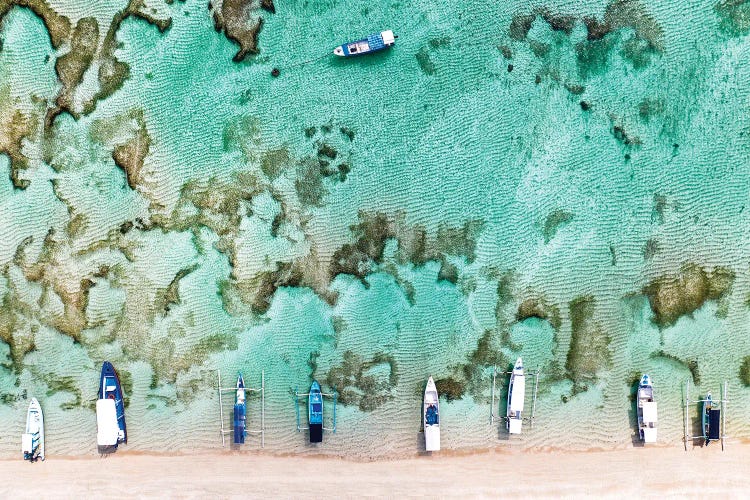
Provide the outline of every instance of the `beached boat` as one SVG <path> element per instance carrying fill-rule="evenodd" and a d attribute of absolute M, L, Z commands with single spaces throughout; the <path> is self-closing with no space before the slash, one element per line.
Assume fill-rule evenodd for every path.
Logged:
<path fill-rule="evenodd" d="M 433 378 L 429 377 L 425 390 L 424 396 L 423 417 L 423 421 L 425 441 L 425 447 L 426 451 L 440 451 L 440 445 L 439 405 L 439 396 Z"/>
<path fill-rule="evenodd" d="M 710 392 L 708 392 L 703 402 L 702 420 L 703 436 L 705 440 L 705 444 L 708 445 L 710 441 L 720 439 L 720 419 L 721 411 L 719 407 L 714 403 Z"/>
<path fill-rule="evenodd" d="M 320 385 L 315 379 L 311 386 L 309 394 L 308 403 L 309 434 L 311 443 L 315 443 L 322 442 L 323 426 L 323 397 Z"/>
<path fill-rule="evenodd" d="M 654 393 L 651 379 L 648 374 L 643 374 L 638 387 L 637 394 L 637 416 L 640 439 L 645 443 L 655 443 L 657 439 L 657 404 L 654 399 Z"/>
<path fill-rule="evenodd" d="M 97 445 L 100 453 L 109 453 L 115 451 L 120 443 L 127 443 L 127 435 L 125 419 L 123 394 L 119 378 L 115 369 L 110 362 L 105 361 L 102 366 L 100 381 L 99 398 L 96 403 L 97 423 Z"/>
<path fill-rule="evenodd" d="M 333 52 L 336 56 L 349 57 L 356 56 L 383 50 L 394 45 L 396 37 L 391 30 L 384 31 L 372 34 L 363 39 L 343 44 L 335 48 Z"/>
<path fill-rule="evenodd" d="M 507 404 L 506 419 L 506 428 L 510 434 L 521 434 L 523 414 L 525 391 L 525 379 L 522 358 L 518 357 L 510 376 Z"/>
<path fill-rule="evenodd" d="M 24 434 L 22 436 L 22 450 L 24 459 L 33 462 L 39 459 L 44 460 L 45 456 L 44 427 L 43 414 L 40 406 L 36 398 L 32 398 L 27 411 L 26 425 Z"/>
<path fill-rule="evenodd" d="M 246 401 L 244 380 L 241 373 L 238 373 L 234 409 L 233 431 L 234 439 L 234 444 L 244 444 L 246 433 Z"/>

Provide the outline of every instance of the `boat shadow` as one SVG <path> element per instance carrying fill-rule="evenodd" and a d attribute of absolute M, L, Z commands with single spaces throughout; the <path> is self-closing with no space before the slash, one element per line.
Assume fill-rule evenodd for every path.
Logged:
<path fill-rule="evenodd" d="M 334 56 L 333 60 L 329 64 L 335 68 L 343 68 L 351 66 L 363 68 L 373 67 L 382 65 L 384 61 L 391 57 L 392 50 L 383 50 L 381 51 L 354 57 L 344 57 Z"/>

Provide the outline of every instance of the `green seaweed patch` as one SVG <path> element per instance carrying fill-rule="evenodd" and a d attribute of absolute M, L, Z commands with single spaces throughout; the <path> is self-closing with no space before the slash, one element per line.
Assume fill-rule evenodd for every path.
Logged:
<path fill-rule="evenodd" d="M 125 370 L 118 370 L 118 376 L 122 387 L 124 406 L 126 408 L 128 408 L 130 400 L 130 396 L 133 391 L 133 379 L 132 375 L 129 371 Z"/>
<path fill-rule="evenodd" d="M 267 151 L 264 152 L 261 159 L 261 169 L 266 176 L 271 180 L 275 179 L 285 170 L 291 165 L 291 156 L 287 148 L 280 148 Z"/>
<path fill-rule="evenodd" d="M 714 9 L 720 19 L 720 29 L 725 33 L 731 36 L 743 36 L 750 33 L 750 0 L 721 0 L 715 4 Z"/>
<path fill-rule="evenodd" d="M 24 324 L 23 306 L 13 290 L 9 290 L 3 297 L 0 303 L 0 341 L 9 346 L 9 350 L 11 366 L 15 373 L 20 373 L 23 369 L 23 360 L 26 354 L 35 350 L 35 333 L 36 329 L 34 326 L 30 327 Z"/>
<path fill-rule="evenodd" d="M 0 154 L 6 154 L 10 160 L 10 178 L 15 189 L 26 189 L 30 184 L 30 180 L 21 178 L 21 173 L 28 168 L 29 160 L 22 152 L 23 140 L 36 132 L 37 126 L 31 115 L 25 114 L 21 110 L 10 108 L 6 109 L 0 104 Z M 10 97 L 10 86 L 1 86 L 0 91 L 0 102 L 8 102 Z"/>
<path fill-rule="evenodd" d="M 520 13 L 513 16 L 509 28 L 509 34 L 510 38 L 517 41 L 521 41 L 526 39 L 536 17 L 536 14 L 524 14 Z"/>
<path fill-rule="evenodd" d="M 646 241 L 642 250 L 642 254 L 645 261 L 651 260 L 661 249 L 658 240 L 651 238 Z"/>
<path fill-rule="evenodd" d="M 663 114 L 665 110 L 665 105 L 662 99 L 646 97 L 642 99 L 638 106 L 638 110 L 639 116 L 643 121 L 648 122 L 652 117 Z"/>
<path fill-rule="evenodd" d="M 652 358 L 659 358 L 671 361 L 685 368 L 690 372 L 692 380 L 695 385 L 699 385 L 701 381 L 700 372 L 698 362 L 696 359 L 685 360 L 680 358 L 675 355 L 668 353 L 663 350 L 659 350 L 651 355 Z"/>
<path fill-rule="evenodd" d="M 57 107 L 68 112 L 77 119 L 81 116 L 75 110 L 73 104 L 73 96 L 76 88 L 80 83 L 93 60 L 99 43 L 99 28 L 97 20 L 91 16 L 79 20 L 73 31 L 70 51 L 57 59 L 55 66 L 56 74 L 62 85 L 56 100 Z"/>
<path fill-rule="evenodd" d="M 434 75 L 436 71 L 435 65 L 430 56 L 428 47 L 422 47 L 416 54 L 416 58 L 420 69 L 423 73 L 429 76 Z"/>
<path fill-rule="evenodd" d="M 193 272 L 199 267 L 195 264 L 186 268 L 179 270 L 175 276 L 167 286 L 166 288 L 156 290 L 154 310 L 160 311 L 164 315 L 168 314 L 172 306 L 180 304 L 179 286 L 180 282 L 184 277 Z"/>
<path fill-rule="evenodd" d="M 445 256 L 441 256 L 440 261 L 441 266 L 440 267 L 437 278 L 438 281 L 445 281 L 453 284 L 453 285 L 457 284 L 459 277 L 460 273 L 458 267 L 452 263 L 448 261 Z"/>
<path fill-rule="evenodd" d="M 554 13 L 546 7 L 540 7 L 534 10 L 537 14 L 543 18 L 553 31 L 561 31 L 568 35 L 572 33 L 576 22 L 576 18 L 574 15 Z"/>
<path fill-rule="evenodd" d="M 708 271 L 695 264 L 686 264 L 677 276 L 664 276 L 657 278 L 643 288 L 642 293 L 647 296 L 653 315 L 652 321 L 661 328 L 672 326 L 681 316 L 690 315 L 704 305 L 706 301 L 720 301 L 729 296 L 735 277 L 734 272 L 727 268 L 717 267 L 712 271 Z"/>
<path fill-rule="evenodd" d="M 552 304 L 550 304 L 542 297 L 537 298 L 528 298 L 524 300 L 519 304 L 516 315 L 516 321 L 521 322 L 531 318 L 535 318 L 549 322 L 555 330 L 559 330 L 562 324 L 559 308 Z"/>
<path fill-rule="evenodd" d="M 341 364 L 331 367 L 326 376 L 326 383 L 337 390 L 339 402 L 345 405 L 357 405 L 361 411 L 373 411 L 389 400 L 393 398 L 392 390 L 398 383 L 397 369 L 395 359 L 390 355 L 382 353 L 376 353 L 371 360 L 367 361 L 361 356 L 347 349 L 344 353 Z"/>
<path fill-rule="evenodd" d="M 598 372 L 611 366 L 611 355 L 609 347 L 611 338 L 594 318 L 596 303 L 592 296 L 585 296 L 574 299 L 569 306 L 571 322 L 571 340 L 565 366 L 568 376 L 574 383 L 574 389 L 585 382 L 597 381 Z"/>
<path fill-rule="evenodd" d="M 81 407 L 83 403 L 82 393 L 78 386 L 74 377 L 68 376 L 56 377 L 51 374 L 41 376 L 48 388 L 45 396 L 50 396 L 60 392 L 67 392 L 72 394 L 76 397 L 74 401 L 61 404 L 60 408 L 64 410 L 68 410 Z"/>
<path fill-rule="evenodd" d="M 573 220 L 575 214 L 561 209 L 556 209 L 549 214 L 545 219 L 543 226 L 543 232 L 545 244 L 549 243 L 555 236 L 559 229 Z"/>
<path fill-rule="evenodd" d="M 745 356 L 742 361 L 739 371 L 739 378 L 742 383 L 745 387 L 750 387 L 750 356 Z"/>
<path fill-rule="evenodd" d="M 264 22 L 264 18 L 258 15 L 257 10 L 261 9 L 271 12 L 276 12 L 271 0 L 263 0 L 259 2 L 253 2 L 249 0 L 222 0 L 217 8 L 213 6 L 212 2 L 208 2 L 208 8 L 212 13 L 214 27 L 217 32 L 223 32 L 228 39 L 238 45 L 239 49 L 233 58 L 233 62 L 241 62 L 249 55 L 255 55 L 259 53 L 258 42 L 258 37 Z"/>
<path fill-rule="evenodd" d="M 466 389 L 466 384 L 463 382 L 451 377 L 435 380 L 436 389 L 439 395 L 445 398 L 449 402 L 462 399 Z"/>

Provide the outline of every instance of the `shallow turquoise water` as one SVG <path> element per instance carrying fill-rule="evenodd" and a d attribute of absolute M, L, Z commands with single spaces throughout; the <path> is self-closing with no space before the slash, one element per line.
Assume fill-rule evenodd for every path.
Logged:
<path fill-rule="evenodd" d="M 730 383 L 730 436 L 747 437 L 750 392 L 739 380 L 740 364 L 750 352 L 748 321 L 748 191 L 750 39 L 746 33 L 721 30 L 721 13 L 711 1 L 692 4 L 626 2 L 633 22 L 588 45 L 584 16 L 603 17 L 607 2 L 547 2 L 548 12 L 574 15 L 570 33 L 555 30 L 538 14 L 522 40 L 510 37 L 513 16 L 533 11 L 525 2 L 444 4 L 430 3 L 279 2 L 261 30 L 259 55 L 239 65 L 231 60 L 237 48 L 214 29 L 202 1 L 158 6 L 174 23 L 163 35 L 140 19 L 126 19 L 119 30 L 117 57 L 130 65 L 131 78 L 88 117 L 58 116 L 52 138 L 28 137 L 22 148 L 30 163 L 27 190 L 14 190 L 8 178 L 10 162 L 0 154 L 0 290 L 15 344 L 33 340 L 34 348 L 13 365 L 8 343 L 0 342 L 0 354 L 8 358 L 0 369 L 0 453 L 15 454 L 28 396 L 38 396 L 47 416 L 49 455 L 94 453 L 95 421 L 92 406 L 100 363 L 107 358 L 129 377 L 128 449 L 178 451 L 219 446 L 215 369 L 230 381 L 238 369 L 255 384 L 264 369 L 267 383 L 267 449 L 365 456 L 417 453 L 420 394 L 427 376 L 466 382 L 464 398 L 443 402 L 443 447 L 631 447 L 630 382 L 641 371 L 653 375 L 660 404 L 660 443 L 679 446 L 682 435 L 681 390 L 696 359 L 701 392 Z M 13 108 L 39 116 L 56 95 L 54 52 L 40 20 L 28 10 L 15 8 L 1 21 L 0 118 Z M 508 440 L 500 425 L 489 425 L 492 361 L 518 357 L 541 372 L 536 424 L 519 439 Z M 728 293 L 659 328 L 642 289 L 659 276 L 674 276 L 691 263 L 710 271 L 721 266 L 735 273 Z M 292 390 L 306 387 L 312 378 L 346 381 L 349 405 L 338 405 L 338 433 L 314 449 L 296 432 Z M 384 213 L 397 227 L 363 281 L 344 272 L 327 284 L 333 253 L 358 238 L 350 228 L 362 213 Z M 573 328 L 571 305 L 580 296 L 593 299 L 592 325 L 608 337 L 607 356 L 576 395 L 567 364 Z M 151 143 L 136 191 L 110 157 L 113 148 L 131 136 L 135 124 L 116 117 L 141 112 Z M 345 40 L 382 28 L 392 28 L 400 37 L 391 51 L 350 62 L 328 57 L 300 67 Z M 310 286 L 281 286 L 271 297 L 267 312 L 251 309 L 255 293 L 239 294 L 227 282 L 255 290 L 263 272 L 276 270 L 276 262 L 299 263 Z M 77 290 L 82 279 L 92 279 L 78 343 L 65 334 L 63 289 Z M 305 166 L 318 161 L 321 142 L 337 150 L 334 167 L 345 162 L 352 171 L 319 179 Z M 420 226 L 426 230 L 427 258 L 410 262 L 399 249 Z M 519 303 L 541 297 L 558 318 L 517 320 Z M 96 89 L 95 72 L 90 70 L 76 96 L 80 103 Z M 164 308 L 166 290 L 179 272 L 178 300 Z M 458 228 L 476 220 L 469 237 L 451 238 L 446 228 Z M 487 331 L 493 356 L 472 355 Z M 57 243 L 50 259 L 41 249 L 50 228 Z M 35 281 L 24 267 L 40 261 L 47 273 Z M 78 4 L 55 4 L 74 19 L 83 15 Z M 456 267 L 454 280 L 440 274 L 442 259 Z M 269 175 L 269 151 L 286 150 Z M 74 232 L 67 224 L 80 213 L 88 222 Z M 120 235 L 121 224 L 140 218 L 137 228 Z M 305 179 L 315 188 L 301 197 L 298 188 Z M 26 237 L 25 260 L 13 257 Z M 268 76 L 272 67 L 282 68 L 278 80 Z M 237 172 L 253 178 L 243 184 Z"/>

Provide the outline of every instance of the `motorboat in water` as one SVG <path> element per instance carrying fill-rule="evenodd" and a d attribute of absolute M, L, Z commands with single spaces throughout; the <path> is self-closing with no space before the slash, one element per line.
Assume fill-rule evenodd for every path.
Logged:
<path fill-rule="evenodd" d="M 506 418 L 506 428 L 510 434 L 521 434 L 525 393 L 525 379 L 522 358 L 519 357 L 517 360 L 511 373 L 508 392 Z"/>
<path fill-rule="evenodd" d="M 425 447 L 426 451 L 440 451 L 440 428 L 439 405 L 439 396 L 433 378 L 429 377 L 425 388 L 423 406 L 423 422 L 425 441 Z"/>
<path fill-rule="evenodd" d="M 368 35 L 366 38 L 359 40 L 342 44 L 334 49 L 333 53 L 338 56 L 345 57 L 350 57 L 362 55 L 383 50 L 393 46 L 397 37 L 391 30 L 388 30 Z"/>
<path fill-rule="evenodd" d="M 127 434 L 124 410 L 124 396 L 118 375 L 114 367 L 109 361 L 105 361 L 102 366 L 100 381 L 99 397 L 96 403 L 97 423 L 97 441 L 99 452 L 103 454 L 114 452 L 120 443 L 127 443 Z"/>
<path fill-rule="evenodd" d="M 34 463 L 37 459 L 45 460 L 44 422 L 42 410 L 36 398 L 31 398 L 27 412 L 25 432 L 22 436 L 22 450 L 24 459 Z"/>
<path fill-rule="evenodd" d="M 658 419 L 657 408 L 657 403 L 655 402 L 652 381 L 648 374 L 643 374 L 639 383 L 637 394 L 637 416 L 640 440 L 646 443 L 656 443 L 657 437 L 657 423 Z"/>
<path fill-rule="evenodd" d="M 241 373 L 238 373 L 236 388 L 234 410 L 233 428 L 234 444 L 244 444 L 246 435 L 246 398 L 244 381 Z"/>
<path fill-rule="evenodd" d="M 322 442 L 323 436 L 323 396 L 320 385 L 315 379 L 311 385 L 308 401 L 309 438 L 311 443 L 317 443 Z"/>

